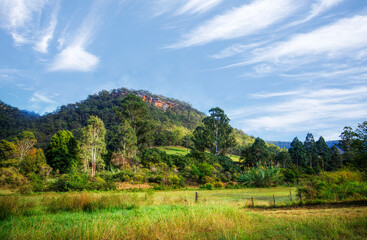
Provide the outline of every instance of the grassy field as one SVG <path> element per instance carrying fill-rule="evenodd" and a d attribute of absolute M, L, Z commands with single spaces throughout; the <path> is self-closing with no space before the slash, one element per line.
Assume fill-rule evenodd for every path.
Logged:
<path fill-rule="evenodd" d="M 348 239 L 367 239 L 367 207 L 330 208 L 308 209 L 304 208 L 298 209 L 276 210 L 272 209 L 266 210 L 251 209 L 244 207 L 253 196 L 257 204 L 270 204 L 273 194 L 280 203 L 285 203 L 289 201 L 289 193 L 293 188 L 280 188 L 226 190 L 228 189 L 208 191 L 193 190 L 158 192 L 151 191 L 134 193 L 128 192 L 86 193 L 50 193 L 38 195 L 20 196 L 0 196 L 1 199 L 8 198 L 18 198 L 19 204 L 27 209 L 21 213 L 14 214 L 0 222 L 0 239 L 199 239 Z M 195 202 L 195 191 L 199 191 L 199 201 Z M 100 205 L 91 205 L 91 201 L 97 201 Z"/>
<path fill-rule="evenodd" d="M 168 154 L 175 154 L 184 156 L 185 155 L 189 153 L 189 150 L 188 152 L 187 148 L 180 146 L 168 146 L 166 147 L 156 147 L 159 149 L 166 152 Z M 240 160 L 240 156 L 234 155 L 229 155 L 228 153 L 227 157 L 228 156 L 234 161 L 238 161 Z"/>

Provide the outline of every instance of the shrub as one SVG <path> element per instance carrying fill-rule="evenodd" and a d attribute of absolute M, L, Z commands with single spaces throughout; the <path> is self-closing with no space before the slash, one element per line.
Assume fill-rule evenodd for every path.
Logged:
<path fill-rule="evenodd" d="M 114 178 L 114 174 L 111 172 L 110 172 L 104 171 L 106 172 L 98 173 L 97 176 L 103 179 L 107 182 L 111 182 L 115 180 Z"/>
<path fill-rule="evenodd" d="M 279 167 L 273 167 L 259 166 L 250 169 L 238 178 L 239 182 L 243 183 L 248 186 L 255 187 L 269 187 L 275 185 L 280 181 L 281 177 L 280 171 Z"/>
<path fill-rule="evenodd" d="M 32 185 L 28 184 L 26 184 L 18 188 L 17 192 L 21 194 L 26 194 L 31 192 L 33 188 Z"/>
<path fill-rule="evenodd" d="M 307 179 L 304 186 L 298 188 L 298 193 L 302 195 L 305 199 L 309 201 L 320 200 L 351 200 L 365 198 L 367 197 L 367 183 L 363 182 L 355 181 L 355 179 L 360 179 L 361 175 L 352 172 L 344 171 L 332 173 L 324 173 L 317 177 L 313 176 L 312 178 Z M 344 176 L 349 176 L 349 180 L 347 180 Z"/>
<path fill-rule="evenodd" d="M 126 171 L 121 171 L 117 173 L 113 174 L 112 178 L 116 181 L 125 182 L 125 181 L 129 181 L 134 177 L 134 173 L 133 172 L 129 170 L 124 170 Z"/>
<path fill-rule="evenodd" d="M 269 187 L 275 185 L 279 182 L 281 178 L 280 171 L 279 167 L 269 167 L 258 165 L 260 166 L 256 167 L 250 169 L 240 176 L 238 179 L 239 182 L 243 183 L 248 186 L 253 187 Z"/>
<path fill-rule="evenodd" d="M 31 182 L 32 191 L 35 192 L 41 192 L 45 190 L 45 186 L 43 178 L 39 176 L 34 173 L 29 177 L 29 178 Z"/>
<path fill-rule="evenodd" d="M 288 183 L 294 183 L 296 179 L 296 173 L 291 169 L 281 169 L 281 173 L 283 176 L 284 181 Z"/>
<path fill-rule="evenodd" d="M 305 172 L 306 174 L 311 175 L 315 175 L 316 173 L 314 169 L 310 167 L 306 167 Z"/>
<path fill-rule="evenodd" d="M 200 186 L 201 190 L 202 189 L 212 190 L 213 188 L 213 184 L 209 183 L 207 183 L 205 184 Z"/>
<path fill-rule="evenodd" d="M 224 186 L 222 182 L 217 182 L 213 183 L 213 186 L 216 188 L 223 188 L 223 186 Z"/>
<path fill-rule="evenodd" d="M 14 188 L 27 184 L 28 182 L 27 178 L 20 174 L 16 169 L 11 167 L 12 168 L 0 168 L 0 185 L 4 186 L 5 185 Z"/>
<path fill-rule="evenodd" d="M 167 184 L 170 185 L 179 185 L 180 181 L 180 178 L 178 176 L 174 175 L 170 175 L 167 179 Z"/>
<path fill-rule="evenodd" d="M 210 183 L 214 182 L 214 179 L 213 178 L 209 176 L 206 176 L 202 178 L 201 181 L 203 183 Z"/>
<path fill-rule="evenodd" d="M 151 183 L 156 183 L 161 184 L 163 181 L 164 177 L 160 175 L 155 175 L 157 176 L 152 176 L 148 178 L 148 181 Z"/>
<path fill-rule="evenodd" d="M 235 183 L 233 182 L 228 182 L 226 186 L 226 188 L 231 189 L 235 189 L 237 187 Z"/>
<path fill-rule="evenodd" d="M 140 175 L 135 175 L 133 178 L 134 183 L 143 183 L 144 181 L 144 177 Z"/>
<path fill-rule="evenodd" d="M 48 191 L 63 192 L 69 191 L 68 190 L 68 188 L 66 176 L 63 176 L 57 179 L 53 179 L 49 181 L 47 188 Z"/>

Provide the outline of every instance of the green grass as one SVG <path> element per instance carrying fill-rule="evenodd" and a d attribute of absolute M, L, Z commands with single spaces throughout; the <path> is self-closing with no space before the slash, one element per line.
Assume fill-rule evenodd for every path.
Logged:
<path fill-rule="evenodd" d="M 190 152 L 187 149 L 187 148 L 180 146 L 167 146 L 165 147 L 156 147 L 160 150 L 164 151 L 168 154 L 174 154 L 184 156 Z M 227 156 L 231 158 L 234 161 L 238 161 L 240 160 L 240 156 L 235 155 L 231 155 L 227 154 Z"/>
<path fill-rule="evenodd" d="M 164 151 L 168 154 L 174 154 L 184 156 L 189 153 L 187 150 L 187 148 L 180 146 L 168 146 L 166 147 L 156 147 L 160 150 Z"/>
<path fill-rule="evenodd" d="M 79 193 L 50 193 L 38 195 L 16 196 L 20 205 L 27 202 L 34 202 L 34 210 L 12 215 L 4 220 L 0 221 L 0 239 L 367 239 L 367 207 L 355 207 L 332 209 L 254 210 L 243 207 L 251 196 L 265 203 L 274 195 L 283 203 L 287 202 L 289 191 L 294 188 L 279 187 L 281 188 L 252 189 L 199 191 L 199 200 L 196 204 L 194 199 L 196 190 L 148 192 L 131 193 L 127 192 Z M 89 204 L 94 201 L 102 205 L 92 211 L 82 208 L 80 204 Z M 61 206 L 66 203 L 71 209 L 54 208 L 58 211 L 49 211 L 50 205 Z M 126 207 L 133 203 L 135 207 Z"/>

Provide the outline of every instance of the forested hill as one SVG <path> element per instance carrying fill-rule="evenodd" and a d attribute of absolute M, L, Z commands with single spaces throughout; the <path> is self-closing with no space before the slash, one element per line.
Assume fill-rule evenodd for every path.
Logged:
<path fill-rule="evenodd" d="M 281 141 L 267 141 L 267 143 L 276 145 L 277 146 L 281 148 L 283 148 L 283 147 L 287 149 L 289 149 L 291 146 L 291 142 Z M 333 146 L 338 144 L 339 142 L 338 140 L 335 140 L 331 141 L 326 141 L 327 146 L 330 148 Z"/>
<path fill-rule="evenodd" d="M 77 130 L 86 125 L 88 120 L 91 115 L 95 115 L 102 119 L 106 127 L 107 131 L 111 131 L 112 128 L 120 124 L 121 120 L 116 113 L 120 107 L 121 101 L 130 94 L 134 94 L 140 97 L 146 103 L 149 112 L 156 127 L 156 132 L 169 134 L 174 131 L 186 134 L 196 128 L 201 122 L 205 115 L 191 106 L 190 104 L 174 99 L 152 94 L 146 91 L 140 90 L 131 90 L 123 88 L 108 91 L 104 90 L 96 94 L 91 95 L 85 100 L 72 104 L 62 106 L 55 111 L 42 116 L 32 113 L 26 112 L 10 106 L 0 101 L 0 139 L 9 139 L 24 130 L 29 130 L 33 132 L 38 140 L 38 145 L 42 147 L 47 145 L 50 138 L 57 132 L 63 130 L 69 130 L 77 134 Z"/>

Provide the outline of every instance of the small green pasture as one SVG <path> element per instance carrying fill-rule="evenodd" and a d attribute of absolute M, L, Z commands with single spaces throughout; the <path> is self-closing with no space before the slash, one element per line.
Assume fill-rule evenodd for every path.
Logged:
<path fill-rule="evenodd" d="M 174 154 L 184 156 L 189 153 L 189 150 L 187 148 L 180 146 L 165 146 L 163 147 L 156 147 L 160 150 L 164 151 L 168 154 Z M 227 156 L 231 158 L 234 161 L 238 161 L 240 160 L 240 156 L 227 154 Z"/>

